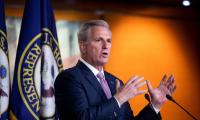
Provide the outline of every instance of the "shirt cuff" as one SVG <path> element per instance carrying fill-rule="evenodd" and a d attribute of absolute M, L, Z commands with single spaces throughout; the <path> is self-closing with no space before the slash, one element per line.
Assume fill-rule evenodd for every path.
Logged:
<path fill-rule="evenodd" d="M 119 102 L 115 96 L 114 97 L 118 104 L 119 108 L 121 107 L 120 103 Z"/>
<path fill-rule="evenodd" d="M 157 108 L 152 105 L 154 104 L 151 104 L 152 107 L 157 114 L 160 112 L 160 109 L 157 109 Z"/>

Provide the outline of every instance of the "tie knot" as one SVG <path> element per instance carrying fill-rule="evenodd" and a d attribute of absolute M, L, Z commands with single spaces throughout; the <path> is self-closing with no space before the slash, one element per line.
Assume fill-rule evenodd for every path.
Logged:
<path fill-rule="evenodd" d="M 103 73 L 99 72 L 97 75 L 98 78 L 102 80 L 103 78 L 104 80 L 104 76 Z"/>

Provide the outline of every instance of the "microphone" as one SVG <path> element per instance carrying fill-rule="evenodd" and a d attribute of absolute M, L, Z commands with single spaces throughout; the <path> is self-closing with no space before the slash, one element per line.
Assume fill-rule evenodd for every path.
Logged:
<path fill-rule="evenodd" d="M 177 103 L 173 97 L 167 94 L 166 97 L 168 100 L 176 104 L 177 105 L 183 110 L 191 117 L 195 120 L 197 120 L 197 118 L 196 118 L 188 111 L 178 103 Z M 145 98 L 146 98 L 146 97 L 145 96 Z"/>

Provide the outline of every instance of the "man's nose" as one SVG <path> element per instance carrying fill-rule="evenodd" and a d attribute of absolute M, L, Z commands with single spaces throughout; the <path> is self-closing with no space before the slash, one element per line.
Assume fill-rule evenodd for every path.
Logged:
<path fill-rule="evenodd" d="M 108 47 L 109 42 L 108 44 L 105 40 L 102 44 L 102 47 L 105 49 L 109 48 Z"/>

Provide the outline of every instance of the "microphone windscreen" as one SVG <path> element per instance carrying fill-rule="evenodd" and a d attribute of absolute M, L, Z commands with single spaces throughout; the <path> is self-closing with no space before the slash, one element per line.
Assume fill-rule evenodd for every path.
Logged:
<path fill-rule="evenodd" d="M 173 102 L 174 102 L 176 101 L 172 98 L 173 97 L 167 94 L 166 97 L 167 99 Z"/>

